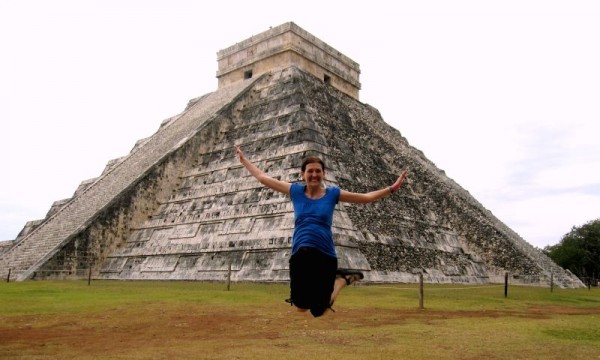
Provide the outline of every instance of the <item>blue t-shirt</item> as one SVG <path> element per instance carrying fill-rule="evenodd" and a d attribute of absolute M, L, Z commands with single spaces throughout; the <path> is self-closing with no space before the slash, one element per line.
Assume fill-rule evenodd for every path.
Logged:
<path fill-rule="evenodd" d="M 294 207 L 295 225 L 292 246 L 292 254 L 294 254 L 302 247 L 315 247 L 327 255 L 335 258 L 336 254 L 331 227 L 332 227 L 334 210 L 339 198 L 341 189 L 338 187 L 327 187 L 325 195 L 318 199 L 310 199 L 305 194 L 305 184 L 292 183 L 290 190 L 290 196 Z"/>

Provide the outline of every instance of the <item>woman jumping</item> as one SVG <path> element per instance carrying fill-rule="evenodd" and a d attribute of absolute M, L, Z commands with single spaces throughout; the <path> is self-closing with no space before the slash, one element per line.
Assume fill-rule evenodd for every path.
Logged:
<path fill-rule="evenodd" d="M 400 188 L 406 176 L 405 170 L 391 186 L 367 193 L 356 193 L 343 190 L 336 186 L 326 187 L 323 182 L 325 175 L 325 164 L 319 157 L 307 157 L 301 167 L 301 176 L 305 183 L 290 183 L 270 177 L 257 167 L 245 157 L 240 147 L 236 147 L 236 152 L 242 165 L 261 183 L 271 189 L 290 196 L 294 210 L 295 224 L 292 245 L 292 253 L 289 262 L 291 298 L 287 300 L 302 312 L 310 311 L 314 317 L 322 316 L 332 305 L 343 288 L 363 278 L 363 273 L 356 271 L 338 269 L 336 252 L 333 240 L 332 228 L 334 208 L 338 202 L 359 203 L 370 203 L 389 195 Z"/>

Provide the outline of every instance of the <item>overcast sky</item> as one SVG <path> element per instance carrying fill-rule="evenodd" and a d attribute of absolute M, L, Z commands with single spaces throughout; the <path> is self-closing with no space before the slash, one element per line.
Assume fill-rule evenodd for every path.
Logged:
<path fill-rule="evenodd" d="M 557 243 L 573 227 L 600 218 L 600 1 L 506 1 L 349 1 L 169 1 L 1 0 L 0 5 L 0 151 L 2 162 L 0 180 L 0 240 L 14 239 L 26 221 L 43 218 L 54 201 L 70 197 L 81 181 L 99 176 L 108 160 L 126 155 L 137 141 L 153 134 L 163 120 L 181 112 L 189 100 L 217 89 L 216 51 L 290 20 L 361 64 L 361 101 L 379 109 L 383 118 L 448 175 L 532 245 L 540 247 Z"/>

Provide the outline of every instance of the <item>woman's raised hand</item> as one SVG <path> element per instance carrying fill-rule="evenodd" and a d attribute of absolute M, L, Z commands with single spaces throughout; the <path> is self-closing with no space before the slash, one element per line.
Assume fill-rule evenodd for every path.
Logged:
<path fill-rule="evenodd" d="M 394 191 L 397 191 L 400 187 L 406 178 L 407 172 L 405 169 L 398 178 L 395 183 L 391 185 Z"/>
<path fill-rule="evenodd" d="M 244 158 L 244 155 L 240 147 L 239 146 L 235 146 L 236 151 L 236 155 L 237 155 L 240 161 Z"/>

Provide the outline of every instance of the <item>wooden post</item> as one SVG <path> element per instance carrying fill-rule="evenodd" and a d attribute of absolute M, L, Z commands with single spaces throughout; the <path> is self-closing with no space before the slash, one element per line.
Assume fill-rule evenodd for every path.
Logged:
<path fill-rule="evenodd" d="M 505 277 L 504 294 L 505 298 L 507 297 L 508 291 L 508 272 L 505 272 Z"/>
<path fill-rule="evenodd" d="M 228 267 L 227 280 L 227 291 L 230 291 L 231 276 L 231 272 L 232 268 L 231 262 L 230 262 Z"/>
<path fill-rule="evenodd" d="M 11 270 L 11 268 L 9 268 L 8 271 L 7 279 L 6 281 L 7 283 L 10 282 Z"/>
<path fill-rule="evenodd" d="M 550 284 L 550 288 L 551 292 L 553 292 L 553 288 L 554 284 L 553 279 L 553 273 L 551 273 Z"/>
<path fill-rule="evenodd" d="M 423 282 L 423 273 L 419 273 L 419 309 L 424 309 L 424 301 Z"/>
<path fill-rule="evenodd" d="M 88 285 L 89 287 L 91 283 L 92 271 L 92 266 L 90 263 L 88 278 Z"/>

